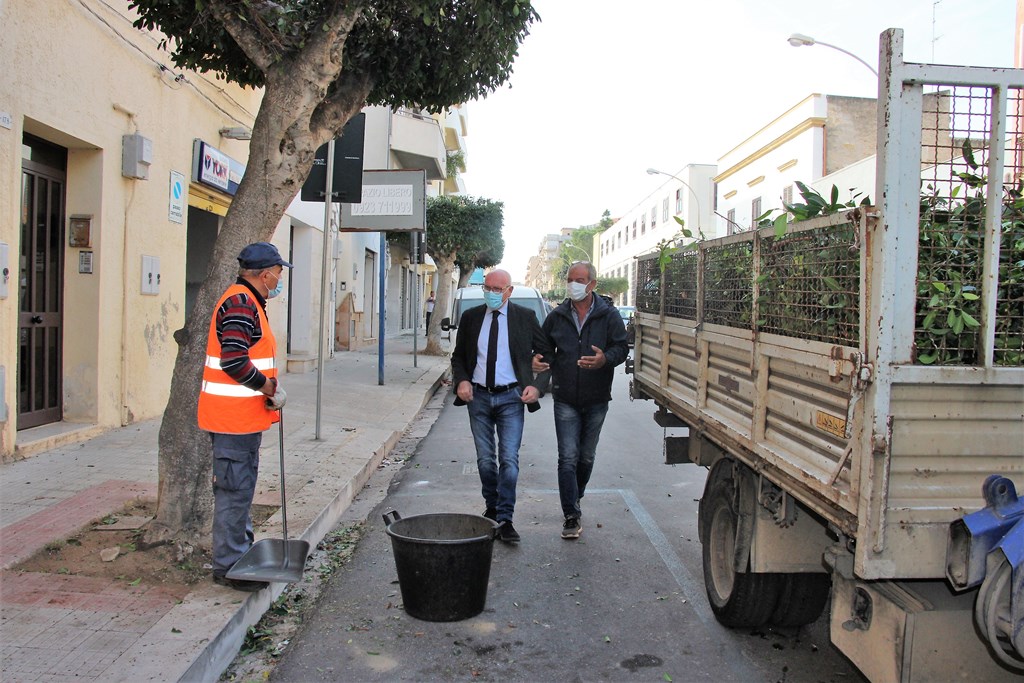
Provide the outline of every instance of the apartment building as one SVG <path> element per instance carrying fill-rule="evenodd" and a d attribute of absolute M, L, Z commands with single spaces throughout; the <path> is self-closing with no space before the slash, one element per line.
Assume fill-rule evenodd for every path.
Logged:
<path fill-rule="evenodd" d="M 702 234 L 708 239 L 715 237 L 715 193 L 712 179 L 716 172 L 716 166 L 707 164 L 690 164 L 672 174 L 660 173 L 654 174 L 662 181 L 658 187 L 625 213 L 596 239 L 598 271 L 600 277 L 622 277 L 630 281 L 630 289 L 618 298 L 617 305 L 630 305 L 635 301 L 634 282 L 634 260 L 637 256 L 655 251 L 659 242 L 677 237 L 681 229 L 675 218 L 680 217 L 696 239 Z"/>
<path fill-rule="evenodd" d="M 800 201 L 794 182 L 801 181 L 809 185 L 822 178 L 873 156 L 876 144 L 877 108 L 875 99 L 816 94 L 811 94 L 728 151 L 718 161 L 719 172 L 713 179 L 717 186 L 718 233 L 723 235 L 751 229 L 759 216 L 772 209 L 781 209 L 784 202 Z M 873 183 L 856 189 L 866 195 L 873 194 Z M 843 199 L 849 196 L 849 186 L 841 180 Z"/>
<path fill-rule="evenodd" d="M 0 3 L 4 73 L 0 84 L 0 298 L 0 458 L 7 459 L 160 415 L 166 404 L 177 347 L 172 334 L 182 326 L 209 265 L 210 251 L 246 167 L 249 134 L 261 101 L 261 91 L 238 87 L 210 75 L 176 69 L 158 43 L 161 36 L 134 28 L 127 4 L 82 0 Z M 279 365 L 291 372 L 312 371 L 320 340 L 322 296 L 328 297 L 327 348 L 357 348 L 380 335 L 379 300 L 386 296 L 386 333 L 412 329 L 422 317 L 416 307 L 430 287 L 431 266 L 411 264 L 407 248 L 383 248 L 379 233 L 335 233 L 341 217 L 335 204 L 324 240 L 324 205 L 295 199 L 271 239 L 295 266 L 286 280 L 286 291 L 267 311 L 279 343 Z M 462 190 L 459 181 L 446 174 L 448 151 L 464 151 L 465 111 L 457 107 L 441 115 L 368 109 L 363 164 L 366 169 L 425 168 L 429 195 Z M 328 287 L 320 294 L 324 247 L 328 248 Z M 388 275 L 381 292 L 380 268 Z"/>
<path fill-rule="evenodd" d="M 538 246 L 537 253 L 529 258 L 524 284 L 538 290 L 543 294 L 559 288 L 563 286 L 559 279 L 559 270 L 562 262 L 560 253 L 563 244 L 567 242 L 571 235 L 577 228 L 564 228 L 558 233 L 546 234 Z"/>

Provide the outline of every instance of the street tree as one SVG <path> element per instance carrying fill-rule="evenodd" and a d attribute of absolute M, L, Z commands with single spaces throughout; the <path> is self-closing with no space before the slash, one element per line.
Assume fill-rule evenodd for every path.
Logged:
<path fill-rule="evenodd" d="M 454 270 L 461 254 L 478 254 L 484 249 L 493 249 L 499 260 L 504 247 L 501 235 L 503 223 L 503 203 L 495 201 L 458 195 L 428 198 L 426 212 L 428 229 L 424 248 L 435 262 L 437 269 L 437 282 L 435 296 L 435 305 L 427 335 L 425 354 L 443 355 L 444 351 L 440 345 L 440 320 L 448 316 L 448 303 L 451 299 L 451 283 Z"/>
<path fill-rule="evenodd" d="M 559 252 L 559 261 L 557 275 L 559 281 L 564 281 L 566 275 L 571 264 L 578 261 L 585 261 L 594 262 L 593 253 L 594 248 L 593 241 L 594 236 L 607 230 L 614 222 L 611 218 L 609 210 L 605 210 L 600 221 L 595 224 L 579 227 L 570 233 L 567 240 L 560 245 Z"/>
<path fill-rule="evenodd" d="M 137 0 L 127 2 L 138 14 L 136 28 L 158 32 L 176 67 L 214 73 L 228 81 L 263 90 L 262 103 L 253 123 L 247 168 L 213 248 L 210 269 L 184 327 L 174 334 L 179 347 L 159 437 L 159 497 L 157 515 L 145 539 L 147 543 L 200 540 L 208 534 L 212 510 L 210 438 L 198 429 L 196 415 L 210 314 L 221 293 L 235 277 L 237 253 L 248 243 L 269 240 L 282 216 L 309 173 L 317 148 L 340 135 L 345 124 L 366 105 L 421 108 L 432 112 L 491 93 L 508 79 L 519 45 L 538 16 L 527 0 Z"/>
<path fill-rule="evenodd" d="M 467 243 L 460 249 L 456 259 L 456 265 L 459 269 L 459 288 L 467 286 L 470 278 L 475 269 L 492 267 L 501 262 L 504 254 L 504 241 L 500 230 L 496 231 L 487 231 L 472 235 L 472 243 Z"/>
<path fill-rule="evenodd" d="M 599 277 L 595 289 L 597 293 L 609 296 L 614 298 L 628 291 L 629 287 L 629 282 L 627 278 L 623 277 Z"/>

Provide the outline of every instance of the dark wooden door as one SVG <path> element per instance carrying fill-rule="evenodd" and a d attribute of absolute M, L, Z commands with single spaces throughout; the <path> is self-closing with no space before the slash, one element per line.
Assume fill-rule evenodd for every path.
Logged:
<path fill-rule="evenodd" d="M 19 260 L 19 340 L 18 379 L 18 430 L 62 420 L 62 315 L 65 175 L 62 150 L 42 142 L 26 139 L 27 158 L 22 160 L 21 233 Z"/>

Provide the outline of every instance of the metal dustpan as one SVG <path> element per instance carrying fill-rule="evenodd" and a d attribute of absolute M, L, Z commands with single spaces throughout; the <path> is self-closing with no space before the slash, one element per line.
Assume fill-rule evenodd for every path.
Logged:
<path fill-rule="evenodd" d="M 279 423 L 281 508 L 283 532 L 283 539 L 263 539 L 254 543 L 232 567 L 226 574 L 228 579 L 270 582 L 297 582 L 301 580 L 305 563 L 309 550 L 309 541 L 288 538 L 284 461 L 283 411 L 282 409 Z"/>

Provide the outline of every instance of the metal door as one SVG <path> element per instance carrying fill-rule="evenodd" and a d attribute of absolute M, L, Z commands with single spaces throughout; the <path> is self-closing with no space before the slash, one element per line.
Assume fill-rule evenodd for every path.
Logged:
<path fill-rule="evenodd" d="M 65 151 L 39 141 L 31 140 L 26 137 L 27 157 L 22 161 L 21 228 L 19 263 L 19 323 L 18 408 L 17 429 L 23 429 L 62 420 L 62 310 L 65 178 L 64 167 Z"/>

